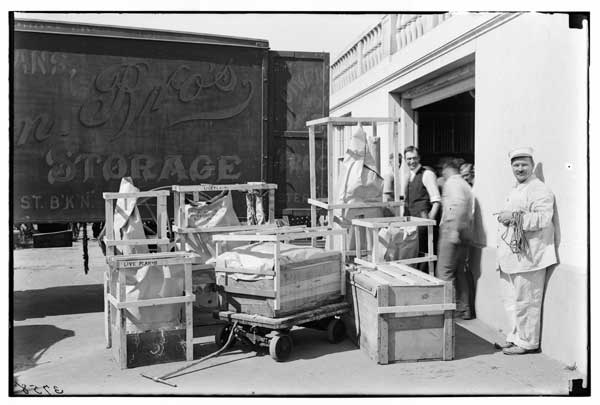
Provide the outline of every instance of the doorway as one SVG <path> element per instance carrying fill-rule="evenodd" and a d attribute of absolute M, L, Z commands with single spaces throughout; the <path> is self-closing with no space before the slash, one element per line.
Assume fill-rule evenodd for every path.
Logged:
<path fill-rule="evenodd" d="M 420 152 L 422 165 L 433 167 L 437 171 L 440 160 L 445 157 L 451 157 L 460 158 L 469 163 L 474 163 L 475 91 L 470 90 L 421 107 L 415 110 L 415 119 L 418 130 L 417 144 Z"/>

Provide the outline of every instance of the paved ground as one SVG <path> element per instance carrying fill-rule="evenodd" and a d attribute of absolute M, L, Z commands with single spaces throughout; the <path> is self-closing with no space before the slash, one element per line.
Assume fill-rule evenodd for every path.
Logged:
<path fill-rule="evenodd" d="M 568 382 L 581 376 L 543 354 L 507 356 L 495 350 L 490 342 L 498 337 L 478 320 L 462 321 L 456 332 L 456 359 L 448 362 L 437 361 L 376 365 L 348 340 L 336 345 L 328 343 L 323 332 L 301 328 L 292 331 L 295 345 L 291 358 L 287 362 L 277 363 L 266 353 L 256 353 L 243 346 L 236 347 L 221 356 L 193 366 L 168 380 L 178 385 L 174 388 L 142 378 L 140 372 L 158 377 L 187 365 L 182 362 L 120 370 L 104 345 L 101 282 L 105 259 L 93 240 L 90 245 L 90 274 L 83 274 L 81 243 L 76 243 L 73 248 L 29 249 L 14 251 L 13 340 L 14 381 L 24 386 L 47 386 L 46 390 L 71 394 L 270 395 L 345 394 L 404 395 L 473 394 L 568 395 Z M 197 329 L 196 336 L 204 336 L 206 343 L 196 347 L 196 358 L 201 357 L 217 349 L 212 343 L 214 326 Z M 29 396 L 36 392 L 28 389 Z M 16 391 L 22 393 L 18 385 Z"/>

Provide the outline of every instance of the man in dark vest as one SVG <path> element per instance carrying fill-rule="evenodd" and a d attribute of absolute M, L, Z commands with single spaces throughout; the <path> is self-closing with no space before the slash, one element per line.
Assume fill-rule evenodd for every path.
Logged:
<path fill-rule="evenodd" d="M 440 206 L 441 198 L 435 173 L 429 168 L 424 167 L 420 163 L 420 157 L 418 149 L 414 146 L 408 146 L 404 152 L 404 158 L 410 171 L 408 178 L 405 179 L 404 196 L 404 216 L 411 216 L 432 219 L 436 219 Z M 427 227 L 417 227 L 418 237 L 412 248 L 404 250 L 402 258 L 411 258 L 418 257 L 420 251 L 423 255 L 427 250 Z M 423 263 L 418 266 L 421 270 L 425 271 L 427 263 Z"/>

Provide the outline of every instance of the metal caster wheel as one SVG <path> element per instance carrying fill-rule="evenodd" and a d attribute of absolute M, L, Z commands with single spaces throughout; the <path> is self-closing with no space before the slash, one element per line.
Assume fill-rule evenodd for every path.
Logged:
<path fill-rule="evenodd" d="M 330 321 L 327 327 L 327 337 L 330 343 L 339 343 L 345 338 L 346 334 L 345 325 L 340 319 L 334 318 L 330 320 Z"/>
<path fill-rule="evenodd" d="M 290 336 L 285 334 L 280 334 L 275 336 L 270 340 L 269 345 L 269 352 L 272 358 L 277 361 L 285 361 L 289 356 L 292 350 L 293 345 L 292 340 Z"/>
<path fill-rule="evenodd" d="M 226 325 L 220 326 L 215 335 L 215 343 L 218 348 L 222 348 L 226 344 L 232 329 L 232 325 L 228 324 Z M 228 349 L 234 346 L 236 339 L 235 335 L 227 347 Z"/>

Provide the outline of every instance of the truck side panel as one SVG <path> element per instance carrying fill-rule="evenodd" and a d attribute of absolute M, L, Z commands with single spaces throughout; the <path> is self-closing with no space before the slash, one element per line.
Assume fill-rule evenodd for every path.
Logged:
<path fill-rule="evenodd" d="M 310 197 L 308 137 L 307 121 L 329 115 L 329 54 L 324 53 L 270 51 L 269 97 L 271 118 L 269 122 L 270 128 L 270 136 L 269 140 L 271 181 L 278 183 L 277 201 L 276 205 L 278 215 L 284 207 L 300 214 L 309 215 L 309 206 L 306 200 Z M 318 128 L 316 133 L 317 195 L 321 196 L 326 195 L 327 182 L 326 143 L 323 128 Z"/>
<path fill-rule="evenodd" d="M 143 190 L 176 184 L 233 183 L 261 180 L 263 160 L 263 66 L 267 49 L 259 48 L 118 38 L 22 31 L 16 30 L 14 34 L 12 125 L 13 189 L 13 221 L 18 222 L 57 222 L 102 220 L 104 216 L 102 191 L 117 191 L 121 177 L 130 176 L 136 186 Z"/>

